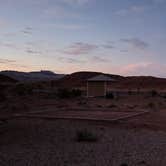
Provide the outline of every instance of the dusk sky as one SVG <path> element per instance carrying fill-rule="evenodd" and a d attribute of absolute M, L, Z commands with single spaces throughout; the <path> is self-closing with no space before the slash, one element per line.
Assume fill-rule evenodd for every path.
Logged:
<path fill-rule="evenodd" d="M 0 70 L 36 71 L 37 70 L 50 70 L 59 73 L 70 73 L 78 71 L 97 71 L 115 74 L 128 75 L 148 75 L 166 77 L 166 0 L 0 0 Z"/>

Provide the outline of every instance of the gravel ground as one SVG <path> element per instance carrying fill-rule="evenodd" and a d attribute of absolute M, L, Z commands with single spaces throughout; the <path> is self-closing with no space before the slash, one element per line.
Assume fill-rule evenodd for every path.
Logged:
<path fill-rule="evenodd" d="M 21 119 L 17 120 L 13 120 L 6 124 L 0 127 L 0 166 L 119 166 L 123 163 L 125 163 L 129 166 L 166 166 L 166 133 L 159 131 L 153 131 L 142 129 L 130 129 L 126 127 L 122 127 L 113 125 L 103 124 L 95 122 L 82 121 L 60 120 L 52 121 L 33 119 Z M 96 142 L 77 142 L 75 138 L 77 130 L 83 130 L 86 129 L 96 135 L 99 140 Z"/>

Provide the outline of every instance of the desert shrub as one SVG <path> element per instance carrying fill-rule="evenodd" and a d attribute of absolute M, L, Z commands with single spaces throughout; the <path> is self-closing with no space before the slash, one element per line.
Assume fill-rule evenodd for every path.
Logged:
<path fill-rule="evenodd" d="M 81 142 L 96 142 L 98 140 L 97 136 L 93 133 L 85 129 L 83 130 L 77 131 L 76 136 L 76 141 Z"/>
<path fill-rule="evenodd" d="M 57 96 L 57 97 L 62 98 L 70 98 L 71 96 L 70 91 L 67 89 L 58 89 Z"/>
<path fill-rule="evenodd" d="M 5 94 L 3 94 L 5 93 L 1 91 L 0 94 L 0 102 L 2 102 L 6 100 L 7 98 Z"/>
<path fill-rule="evenodd" d="M 119 166 L 128 166 L 128 164 L 124 163 L 123 163 Z"/>
<path fill-rule="evenodd" d="M 166 99 L 166 95 L 163 95 L 162 98 Z"/>
<path fill-rule="evenodd" d="M 132 91 L 130 89 L 128 92 L 128 95 L 132 95 Z"/>
<path fill-rule="evenodd" d="M 140 92 L 140 88 L 138 86 L 137 90 L 137 94 L 141 93 Z"/>
<path fill-rule="evenodd" d="M 112 104 L 107 106 L 109 108 L 115 108 L 119 106 Z"/>
<path fill-rule="evenodd" d="M 87 101 L 80 101 L 76 104 L 81 105 L 87 105 Z"/>
<path fill-rule="evenodd" d="M 156 90 L 152 90 L 150 93 L 152 97 L 154 97 L 158 95 L 158 92 Z"/>
<path fill-rule="evenodd" d="M 108 99 L 114 99 L 114 94 L 110 92 L 107 92 L 106 97 Z"/>
<path fill-rule="evenodd" d="M 56 99 L 57 97 L 57 92 L 53 91 L 54 92 L 44 94 L 44 97 L 48 99 Z"/>
<path fill-rule="evenodd" d="M 27 84 L 28 85 L 24 84 L 17 84 L 14 89 L 14 91 L 17 95 L 22 96 L 32 94 L 33 90 L 32 86 L 31 86 Z"/>
<path fill-rule="evenodd" d="M 151 101 L 148 105 L 148 107 L 154 110 L 156 110 L 156 105 L 152 102 Z"/>
<path fill-rule="evenodd" d="M 137 163 L 139 164 L 137 165 L 147 165 L 145 161 L 141 161 Z"/>
<path fill-rule="evenodd" d="M 76 89 L 71 90 L 65 89 L 58 89 L 57 96 L 57 97 L 62 98 L 66 98 L 77 97 L 81 96 L 81 91 Z"/>
<path fill-rule="evenodd" d="M 73 89 L 71 92 L 72 97 L 80 97 L 82 93 L 81 90 L 77 89 Z"/>
<path fill-rule="evenodd" d="M 101 107 L 103 106 L 98 104 L 97 107 L 99 108 L 103 108 Z"/>

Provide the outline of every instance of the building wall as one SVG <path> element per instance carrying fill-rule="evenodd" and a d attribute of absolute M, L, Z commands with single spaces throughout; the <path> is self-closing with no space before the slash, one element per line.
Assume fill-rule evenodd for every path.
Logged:
<path fill-rule="evenodd" d="M 105 96 L 106 90 L 106 86 L 105 82 L 96 82 L 92 81 L 94 82 L 88 82 L 87 85 L 87 96 L 90 97 Z"/>

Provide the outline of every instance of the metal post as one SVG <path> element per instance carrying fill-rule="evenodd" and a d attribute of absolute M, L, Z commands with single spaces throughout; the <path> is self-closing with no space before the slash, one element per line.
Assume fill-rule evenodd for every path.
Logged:
<path fill-rule="evenodd" d="M 87 82 L 87 97 L 89 97 L 89 95 L 88 90 L 89 92 L 88 85 L 88 80 Z"/>

